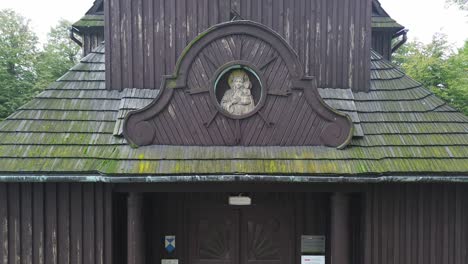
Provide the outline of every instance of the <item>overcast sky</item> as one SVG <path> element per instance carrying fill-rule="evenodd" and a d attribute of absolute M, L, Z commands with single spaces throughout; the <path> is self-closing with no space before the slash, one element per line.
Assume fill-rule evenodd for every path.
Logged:
<path fill-rule="evenodd" d="M 449 41 L 459 46 L 463 45 L 464 41 L 468 38 L 468 14 L 461 12 L 455 7 L 446 8 L 445 0 L 379 0 L 388 13 L 401 24 L 410 30 L 409 35 L 410 39 L 418 39 L 424 42 L 430 41 L 432 36 L 435 32 L 443 32 L 448 35 Z M 50 27 L 54 26 L 61 17 L 71 21 L 76 21 L 91 7 L 94 0 L 0 0 L 0 9 L 10 8 L 15 10 L 31 20 L 34 29 L 43 42 Z"/>

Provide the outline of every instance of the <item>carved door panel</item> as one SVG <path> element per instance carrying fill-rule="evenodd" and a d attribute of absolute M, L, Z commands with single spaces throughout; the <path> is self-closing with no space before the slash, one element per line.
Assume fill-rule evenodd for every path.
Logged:
<path fill-rule="evenodd" d="M 193 209 L 191 213 L 189 236 L 190 244 L 189 254 L 190 264 L 288 264 L 292 263 L 292 252 L 293 244 L 291 236 L 292 228 L 292 212 L 275 208 L 268 209 L 261 207 L 248 207 L 239 209 L 227 208 L 197 209 Z"/>
<path fill-rule="evenodd" d="M 191 263 L 196 264 L 238 264 L 239 224 L 239 212 L 228 209 L 192 209 L 189 236 L 190 244 L 189 251 Z"/>
<path fill-rule="evenodd" d="M 241 264 L 281 264 L 292 263 L 292 245 L 291 232 L 292 226 L 291 213 L 286 210 L 274 209 L 247 208 L 242 211 L 241 224 Z"/>

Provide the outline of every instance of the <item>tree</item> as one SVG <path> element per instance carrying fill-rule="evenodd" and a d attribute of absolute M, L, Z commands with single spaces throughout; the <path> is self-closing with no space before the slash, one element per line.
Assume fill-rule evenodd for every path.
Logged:
<path fill-rule="evenodd" d="M 447 87 L 435 90 L 436 94 L 446 100 L 454 106 L 468 115 L 468 41 L 466 41 L 463 47 L 459 49 L 457 53 L 448 58 L 447 63 Z"/>
<path fill-rule="evenodd" d="M 459 8 L 463 10 L 468 11 L 468 0 L 446 0 L 447 4 L 451 5 L 455 5 L 459 7 Z"/>
<path fill-rule="evenodd" d="M 77 63 L 80 47 L 69 39 L 69 30 L 71 23 L 65 20 L 60 20 L 56 27 L 52 28 L 48 34 L 47 42 L 43 47 L 43 51 L 38 51 L 38 39 L 29 26 L 29 21 L 25 18 L 11 10 L 0 10 L 0 120 L 5 118 L 22 105 L 26 103 L 51 83 L 67 72 L 71 67 Z"/>
<path fill-rule="evenodd" d="M 37 73 L 38 79 L 35 85 L 35 91 L 40 91 L 67 72 L 72 67 L 78 62 L 79 58 L 80 47 L 69 38 L 69 30 L 71 26 L 71 22 L 64 20 L 60 20 L 56 26 L 52 28 L 48 34 L 47 41 L 43 48 L 43 50 L 40 54 L 37 61 Z"/>
<path fill-rule="evenodd" d="M 28 101 L 33 96 L 32 89 L 36 77 L 35 72 L 35 65 L 37 54 L 36 46 L 38 42 L 38 38 L 31 29 L 28 20 L 15 12 L 11 10 L 0 10 L 0 120 L 11 114 L 16 109 Z"/>
<path fill-rule="evenodd" d="M 466 42 L 464 47 L 455 52 L 452 51 L 452 47 L 448 43 L 444 34 L 436 34 L 433 38 L 432 42 L 426 45 L 416 41 L 410 42 L 397 51 L 394 57 L 394 62 L 399 66 L 410 76 L 420 82 L 427 88 L 459 110 L 468 115 L 468 43 Z"/>
<path fill-rule="evenodd" d="M 427 88 L 442 86 L 446 86 L 446 71 L 445 58 L 450 54 L 450 48 L 446 40 L 446 36 L 442 34 L 437 34 L 433 36 L 432 42 L 426 45 L 417 41 L 411 42 L 399 49 L 394 58 L 394 62 L 399 66 L 404 69 L 407 74 L 422 83 Z"/>

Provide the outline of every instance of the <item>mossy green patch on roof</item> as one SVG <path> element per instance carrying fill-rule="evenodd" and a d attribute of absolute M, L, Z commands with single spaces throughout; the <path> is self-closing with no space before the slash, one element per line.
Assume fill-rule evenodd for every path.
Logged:
<path fill-rule="evenodd" d="M 79 20 L 80 21 L 75 22 L 72 26 L 79 29 L 88 28 L 102 28 L 103 31 L 104 23 L 104 15 L 86 15 Z"/>
<path fill-rule="evenodd" d="M 128 111 L 144 107 L 158 94 L 157 90 L 126 89 L 121 92 L 105 89 L 104 48 L 100 47 L 86 57 L 68 73 L 0 124 L 0 173 L 8 175 L 66 173 L 85 175 L 95 173 L 111 176 L 128 175 L 143 175 L 258 174 L 319 176 L 317 175 L 360 176 L 394 174 L 434 175 L 453 174 L 468 174 L 468 118 L 452 108 L 376 53 L 372 53 L 372 70 L 371 91 L 367 93 L 353 93 L 348 90 L 318 89 L 326 103 L 352 116 L 355 127 L 360 127 L 363 137 L 354 137 L 349 146 L 342 150 L 324 147 L 205 147 L 153 146 L 133 148 L 122 138 L 121 124 Z"/>
<path fill-rule="evenodd" d="M 390 29 L 403 29 L 404 27 L 400 24 L 390 17 L 386 16 L 372 16 L 372 28 L 376 28 L 383 29 L 387 28 Z"/>

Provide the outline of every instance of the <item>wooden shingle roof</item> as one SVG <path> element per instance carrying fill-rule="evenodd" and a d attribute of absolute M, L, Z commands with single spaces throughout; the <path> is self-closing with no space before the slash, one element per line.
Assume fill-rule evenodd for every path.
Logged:
<path fill-rule="evenodd" d="M 86 28 L 103 28 L 104 26 L 104 15 L 85 15 L 78 21 L 73 24 L 73 27 L 81 29 Z"/>
<path fill-rule="evenodd" d="M 400 30 L 405 28 L 400 24 L 390 17 L 372 16 L 372 28 L 375 29 L 385 29 Z"/>
<path fill-rule="evenodd" d="M 91 7 L 81 19 L 73 24 L 73 27 L 80 29 L 80 30 L 85 29 L 103 29 L 104 27 L 104 11 L 103 0 L 95 0 L 92 7 Z"/>
<path fill-rule="evenodd" d="M 373 0 L 372 3 L 372 28 L 375 29 L 385 30 L 385 29 L 397 31 L 405 28 L 402 25 L 398 23 L 392 18 L 390 16 L 382 7 L 379 1 L 377 0 Z"/>
<path fill-rule="evenodd" d="M 85 176 L 92 174 L 115 176 L 210 175 L 245 174 L 296 175 L 310 176 L 329 175 L 344 177 L 359 177 L 391 175 L 468 175 L 468 118 L 452 108 L 376 53 L 372 53 L 372 70 L 371 91 L 367 93 L 353 93 L 346 90 L 320 89 L 320 93 L 327 103 L 352 116 L 355 127 L 359 130 L 348 147 L 343 150 L 325 147 L 206 147 L 154 146 L 131 148 L 121 136 L 120 123 L 125 114 L 130 110 L 143 107 L 157 95 L 157 90 L 126 89 L 122 92 L 105 90 L 104 46 L 100 46 L 33 100 L 22 107 L 0 124 L 0 177 L 5 176 L 68 174 Z"/>

